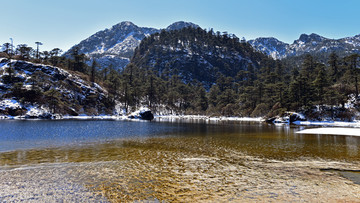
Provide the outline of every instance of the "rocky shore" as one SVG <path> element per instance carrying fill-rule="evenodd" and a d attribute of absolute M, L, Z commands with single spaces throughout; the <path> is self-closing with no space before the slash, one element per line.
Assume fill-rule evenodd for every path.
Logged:
<path fill-rule="evenodd" d="M 359 170 L 359 164 L 353 163 L 329 162 L 322 160 L 284 161 L 270 160 L 241 155 L 234 155 L 233 161 L 226 161 L 213 157 L 178 157 L 175 161 L 165 157 L 170 154 L 155 155 L 158 161 L 152 159 L 148 161 L 144 159 L 139 160 L 81 163 L 43 164 L 35 166 L 29 166 L 13 169 L 0 170 L 0 202 L 24 201 L 29 202 L 55 202 L 59 201 L 72 202 L 102 202 L 131 201 L 209 202 L 215 201 L 220 202 L 290 202 L 360 202 L 360 185 L 356 184 L 350 180 L 343 177 L 338 173 L 333 171 L 324 171 L 320 169 L 345 169 Z"/>

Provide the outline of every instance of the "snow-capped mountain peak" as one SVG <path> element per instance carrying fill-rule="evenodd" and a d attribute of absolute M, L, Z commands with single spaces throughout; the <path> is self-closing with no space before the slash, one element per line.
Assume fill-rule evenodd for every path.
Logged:
<path fill-rule="evenodd" d="M 263 38 L 258 38 L 254 40 L 250 40 L 249 42 L 255 49 L 264 53 L 274 58 L 275 59 L 279 59 L 283 58 L 289 45 L 289 44 L 283 42 L 278 40 L 278 39 L 271 37 L 267 38 L 261 37 Z"/>
<path fill-rule="evenodd" d="M 74 46 L 66 52 L 65 51 L 64 55 L 70 57 L 72 52 L 75 48 L 75 47 L 79 48 L 80 52 L 85 54 L 91 59 L 95 59 L 102 67 L 106 67 L 112 65 L 116 69 L 121 69 L 127 65 L 130 61 L 130 58 L 133 56 L 135 48 L 140 44 L 141 40 L 150 35 L 161 31 L 159 29 L 143 27 L 140 27 L 129 21 L 125 21 L 117 24 L 108 29 L 103 30 L 98 32 Z M 181 29 L 188 26 L 195 27 L 200 27 L 197 25 L 189 22 L 179 21 L 168 26 L 165 30 L 170 30 Z"/>
<path fill-rule="evenodd" d="M 346 55 L 352 53 L 360 53 L 360 34 L 353 37 L 349 37 L 340 39 L 329 39 L 314 33 L 309 35 L 305 34 L 301 34 L 300 37 L 291 44 L 287 44 L 276 39 L 271 37 L 269 38 L 258 38 L 254 40 L 250 40 L 249 42 L 255 49 L 264 53 L 276 59 L 282 59 L 291 56 L 299 56 L 306 53 L 323 54 L 329 54 L 336 51 L 340 55 Z"/>

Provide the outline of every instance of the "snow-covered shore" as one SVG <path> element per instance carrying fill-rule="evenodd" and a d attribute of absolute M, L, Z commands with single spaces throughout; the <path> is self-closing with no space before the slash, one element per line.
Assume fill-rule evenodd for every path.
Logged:
<path fill-rule="evenodd" d="M 260 117 L 255 118 L 249 117 L 212 117 L 201 115 L 156 115 L 155 118 L 156 119 L 160 121 L 183 120 L 195 120 L 214 121 L 243 121 L 260 122 L 264 122 L 265 120 L 264 118 Z"/>
<path fill-rule="evenodd" d="M 264 119 L 260 117 L 256 118 L 246 117 L 212 117 L 197 115 L 155 115 L 155 120 L 159 122 L 173 121 L 178 120 L 189 120 L 189 121 L 193 120 L 214 121 L 212 122 L 223 121 L 243 121 L 258 122 L 262 122 L 265 120 Z M 54 120 L 134 120 L 132 121 L 140 120 L 142 119 L 137 118 L 131 118 L 130 116 L 124 115 L 87 115 L 83 114 L 85 115 L 73 116 L 66 115 L 62 116 L 62 115 L 54 116 L 50 119 Z M 0 115 L 0 119 L 7 120 L 35 120 L 32 118 L 27 118 L 23 116 L 16 116 Z"/>
<path fill-rule="evenodd" d="M 297 125 L 308 126 L 319 126 L 336 127 L 345 127 L 360 128 L 360 121 L 356 120 L 355 120 L 351 122 L 339 121 L 296 121 L 293 123 Z"/>
<path fill-rule="evenodd" d="M 65 120 L 71 120 L 69 119 L 78 120 L 129 120 L 136 121 L 141 120 L 138 115 L 144 108 L 127 115 L 123 114 L 115 115 L 89 115 L 83 114 L 76 116 L 53 114 L 51 113 L 49 108 L 44 107 L 35 105 L 35 106 L 30 105 L 23 107 L 18 101 L 9 99 L 4 100 L 0 101 L 0 110 L 11 109 L 26 109 L 26 114 L 20 116 L 0 115 L 0 120 L 15 119 L 13 120 L 42 119 Z M 223 116 L 217 117 L 213 117 L 202 115 L 154 115 L 157 122 L 173 122 L 181 120 L 186 121 L 201 121 L 210 122 L 214 123 L 222 121 L 232 121 L 263 122 L 265 121 L 265 118 L 259 117 L 254 118 L 250 117 L 227 117 Z M 355 120 L 351 122 L 337 121 L 296 121 L 292 123 L 296 125 L 307 126 L 339 127 L 360 128 L 360 120 Z M 289 122 L 285 123 L 281 123 L 280 125 L 288 125 Z"/>
<path fill-rule="evenodd" d="M 161 122 L 181 120 L 188 120 L 211 121 L 215 122 L 220 121 L 236 121 L 261 122 L 265 122 L 265 118 L 259 117 L 254 118 L 252 117 L 227 117 L 223 116 L 219 117 L 213 117 L 202 115 L 155 115 L 155 120 Z M 128 115 L 87 115 L 83 114 L 78 116 L 62 115 L 53 115 L 51 119 L 58 120 L 68 120 L 72 119 L 83 120 L 138 120 L 140 119 L 129 118 Z M 356 128 L 360 128 L 360 121 L 356 120 L 351 122 L 337 121 L 296 121 L 292 124 L 303 126 L 313 126 L 336 127 L 343 127 Z M 5 119 L 26 120 L 27 118 L 23 116 L 18 116 L 0 115 L 0 120 Z M 30 111 L 34 117 L 38 114 L 44 113 L 34 108 Z M 286 122 L 282 125 L 288 125 Z M 129 115 L 133 115 L 135 113 L 129 114 Z"/>
<path fill-rule="evenodd" d="M 346 128 L 330 127 L 332 128 L 327 127 L 324 127 L 320 128 L 315 128 L 307 129 L 296 132 L 298 134 L 319 134 L 334 135 L 338 135 L 355 136 L 360 136 L 360 129 L 356 128 Z"/>

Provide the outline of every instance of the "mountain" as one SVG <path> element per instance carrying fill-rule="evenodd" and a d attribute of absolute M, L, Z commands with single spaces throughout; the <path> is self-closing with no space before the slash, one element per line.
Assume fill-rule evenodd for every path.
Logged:
<path fill-rule="evenodd" d="M 267 38 L 258 38 L 254 40 L 250 40 L 249 43 L 257 50 L 270 56 L 275 59 L 281 59 L 285 57 L 287 53 L 287 50 L 289 46 L 289 44 L 283 42 L 278 40 L 278 39 L 271 37 Z"/>
<path fill-rule="evenodd" d="M 241 43 L 237 37 L 230 37 L 226 34 L 218 36 L 211 31 L 207 32 L 206 30 L 187 27 L 180 30 L 164 31 L 160 33 L 156 33 L 147 38 L 142 41 L 136 50 L 131 62 L 138 67 L 147 70 L 152 70 L 165 77 L 171 77 L 174 75 L 179 75 L 183 81 L 188 82 L 197 81 L 201 82 L 207 87 L 211 87 L 221 75 L 234 77 L 240 71 L 248 71 L 253 74 L 255 68 L 260 68 L 260 63 L 265 60 L 272 60 L 265 55 L 256 51 L 247 43 Z"/>
<path fill-rule="evenodd" d="M 176 22 L 170 25 L 166 28 L 166 31 L 177 30 L 179 30 L 186 27 L 198 28 L 201 27 L 195 24 L 190 22 L 179 21 L 177 22 Z"/>
<path fill-rule="evenodd" d="M 108 97 L 108 92 L 96 83 L 87 82 L 78 75 L 57 67 L 47 65 L 39 64 L 17 60 L 11 60 L 0 57 L 0 115 L 35 117 L 39 117 L 48 118 L 54 115 L 53 113 L 73 115 L 85 114 L 92 115 L 111 113 L 114 106 L 113 101 Z"/>
<path fill-rule="evenodd" d="M 116 69 L 121 69 L 129 63 L 130 59 L 133 55 L 135 48 L 140 44 L 141 40 L 150 35 L 161 31 L 154 28 L 139 27 L 131 22 L 125 21 L 113 26 L 112 28 L 103 30 L 98 32 L 69 49 L 64 55 L 71 58 L 71 54 L 77 47 L 79 54 L 85 54 L 90 59 L 95 59 L 102 67 L 106 67 L 112 65 Z M 174 30 L 179 29 L 190 26 L 193 27 L 200 27 L 192 23 L 180 21 L 172 24 L 167 27 L 166 30 Z"/>
<path fill-rule="evenodd" d="M 264 53 L 276 59 L 281 59 L 293 56 L 300 56 L 304 54 L 309 53 L 313 55 L 317 55 L 327 57 L 330 53 L 334 52 L 341 56 L 348 55 L 354 53 L 360 53 L 360 35 L 339 39 L 329 39 L 313 33 L 309 35 L 305 34 L 301 35 L 298 40 L 295 40 L 292 44 L 288 44 L 271 37 L 269 38 L 258 38 L 254 40 L 250 40 L 249 42 L 255 49 Z"/>

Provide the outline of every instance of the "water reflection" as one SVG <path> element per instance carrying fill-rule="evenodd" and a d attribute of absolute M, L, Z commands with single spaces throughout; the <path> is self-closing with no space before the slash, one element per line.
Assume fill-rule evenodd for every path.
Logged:
<path fill-rule="evenodd" d="M 359 139 L 358 139 L 355 137 L 352 136 L 349 136 L 345 137 L 345 138 L 347 149 L 348 155 L 351 156 L 355 156 L 360 154 L 358 150 L 360 144 Z"/>
<path fill-rule="evenodd" d="M 230 151 L 266 158 L 282 160 L 316 158 L 335 160 L 360 161 L 360 154 L 359 149 L 360 137 L 325 135 L 317 135 L 295 134 L 300 128 L 292 126 L 279 126 L 247 122 L 230 122 L 218 121 L 214 124 L 210 124 L 203 121 L 196 120 L 191 123 L 182 121 L 165 123 L 153 122 L 92 121 L 60 121 L 16 122 L 2 122 L 0 126 L 0 153 L 0 166 L 60 162 L 82 162 L 105 161 L 134 159 L 144 157 L 147 151 L 154 150 L 160 153 L 164 150 L 169 151 L 201 155 L 220 155 Z"/>

